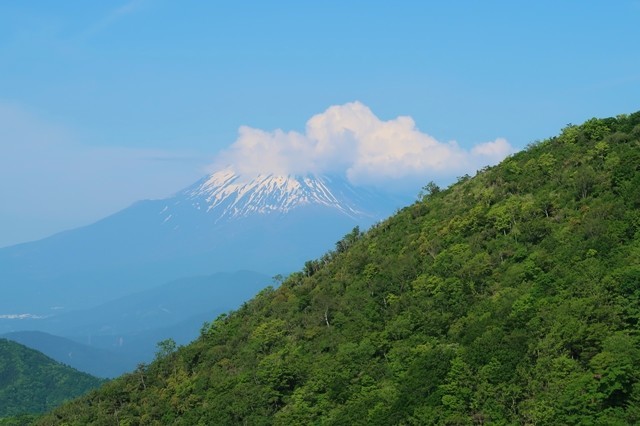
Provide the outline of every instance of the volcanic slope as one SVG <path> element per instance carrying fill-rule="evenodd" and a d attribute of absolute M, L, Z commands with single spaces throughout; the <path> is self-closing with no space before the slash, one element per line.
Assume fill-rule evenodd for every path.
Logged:
<path fill-rule="evenodd" d="M 136 423 L 289 425 L 294 424 L 415 425 L 432 424 L 639 424 L 640 416 L 640 112 L 566 127 L 560 135 L 537 143 L 471 178 L 465 176 L 444 191 L 427 184 L 425 197 L 364 234 L 356 230 L 337 243 L 336 249 L 291 276 L 277 289 L 267 289 L 233 313 L 217 318 L 192 344 L 176 349 L 166 343 L 152 364 L 120 378 L 42 418 L 40 424 Z"/>
<path fill-rule="evenodd" d="M 61 233 L 42 240 L 0 249 L 0 282 L 12 283 L 12 286 L 0 286 L 7 297 L 0 299 L 0 315 L 28 313 L 30 317 L 45 317 L 59 314 L 64 310 L 85 309 L 177 278 L 240 270 L 254 270 L 268 275 L 287 274 L 300 268 L 305 261 L 321 255 L 325 247 L 355 226 L 367 227 L 387 216 L 401 205 L 395 197 L 363 187 L 353 187 L 344 179 L 326 176 L 262 175 L 251 176 L 239 175 L 229 168 L 215 172 L 167 199 L 142 201 L 91 225 Z"/>

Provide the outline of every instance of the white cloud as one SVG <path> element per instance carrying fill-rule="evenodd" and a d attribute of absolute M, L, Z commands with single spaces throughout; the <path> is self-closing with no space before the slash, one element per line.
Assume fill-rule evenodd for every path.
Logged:
<path fill-rule="evenodd" d="M 398 181 L 423 181 L 434 178 L 447 178 L 466 173 L 472 173 L 483 166 L 497 163 L 514 150 L 503 138 L 479 144 L 467 151 L 454 142 L 441 142 L 419 130 L 411 117 L 402 116 L 386 121 L 381 120 L 366 106 L 359 102 L 353 102 L 332 107 L 308 119 L 304 133 L 283 130 L 267 131 L 244 126 L 240 128 L 237 140 L 226 150 L 219 154 L 215 166 L 220 167 L 231 165 L 241 174 L 270 173 L 286 174 L 323 173 L 343 173 L 354 183 L 391 186 Z"/>
<path fill-rule="evenodd" d="M 502 138 L 499 138 L 493 141 L 479 144 L 474 147 L 471 152 L 474 155 L 494 159 L 499 161 L 514 151 L 506 139 Z"/>

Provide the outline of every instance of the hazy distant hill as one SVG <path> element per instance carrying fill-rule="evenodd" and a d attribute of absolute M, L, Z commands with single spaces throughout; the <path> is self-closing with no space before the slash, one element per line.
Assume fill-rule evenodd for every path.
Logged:
<path fill-rule="evenodd" d="M 112 381 L 99 390 L 62 407 L 42 419 L 40 424 L 111 422 L 178 424 L 227 424 L 278 425 L 307 424 L 358 425 L 585 424 L 628 425 L 640 423 L 640 112 L 627 116 L 590 120 L 579 126 L 567 126 L 560 135 L 538 143 L 471 178 L 464 177 L 445 191 L 428 184 L 423 200 L 405 208 L 367 233 L 351 232 L 331 252 L 292 275 L 277 289 L 267 289 L 230 315 L 219 318 L 191 344 L 176 350 L 167 344 L 152 365 Z"/>
<path fill-rule="evenodd" d="M 133 369 L 121 355 L 99 348 L 88 346 L 69 339 L 38 331 L 22 331 L 0 335 L 0 337 L 16 342 L 40 352 L 56 361 L 67 365 L 75 369 L 97 377 L 108 378 L 116 376 Z"/>
<path fill-rule="evenodd" d="M 89 309 L 69 312 L 42 321 L 52 333 L 84 339 L 89 343 L 92 336 L 101 335 L 120 335 L 133 332 L 139 332 L 169 326 L 187 320 L 195 315 L 206 313 L 210 316 L 225 312 L 237 307 L 274 281 L 267 275 L 251 271 L 238 271 L 236 272 L 222 272 L 210 275 L 177 279 L 146 290 L 130 294 Z"/>
<path fill-rule="evenodd" d="M 204 276 L 178 279 L 141 292 L 131 294 L 87 310 L 74 311 L 41 319 L 27 319 L 5 323 L 15 326 L 21 326 L 28 330 L 43 330 L 48 333 L 26 331 L 9 333 L 7 337 L 43 352 L 49 356 L 73 367 L 100 377 L 112 377 L 134 369 L 139 363 L 151 361 L 156 351 L 156 343 L 170 337 L 180 344 L 185 344 L 196 337 L 205 321 L 239 306 L 272 282 L 272 277 L 249 271 L 239 271 L 232 273 L 220 273 Z"/>
<path fill-rule="evenodd" d="M 65 401 L 78 396 L 100 385 L 103 381 L 59 363 L 37 351 L 12 341 L 0 338 L 0 418 L 27 413 L 38 413 L 49 410 Z"/>

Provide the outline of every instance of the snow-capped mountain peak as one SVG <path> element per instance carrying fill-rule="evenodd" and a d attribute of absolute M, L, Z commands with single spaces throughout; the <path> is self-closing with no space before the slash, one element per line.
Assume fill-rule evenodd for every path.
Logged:
<path fill-rule="evenodd" d="M 237 218 L 255 214 L 286 213 L 303 206 L 317 205 L 334 209 L 348 216 L 357 217 L 364 213 L 357 208 L 353 200 L 345 195 L 357 193 L 346 181 L 322 176 L 306 176 L 261 174 L 251 177 L 238 174 L 229 168 L 214 173 L 181 193 L 194 207 L 214 214 L 219 218 Z"/>

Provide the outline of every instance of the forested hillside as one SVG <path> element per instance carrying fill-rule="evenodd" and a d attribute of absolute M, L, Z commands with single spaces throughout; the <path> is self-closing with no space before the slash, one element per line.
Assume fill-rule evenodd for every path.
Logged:
<path fill-rule="evenodd" d="M 0 424 L 8 424 L 3 422 L 3 418 L 11 416 L 33 413 L 41 413 L 51 409 L 94 388 L 98 387 L 104 381 L 73 369 L 57 362 L 39 352 L 14 342 L 0 338 Z"/>
<path fill-rule="evenodd" d="M 205 326 L 196 342 L 176 350 L 165 341 L 154 363 L 104 385 L 101 389 L 60 408 L 40 420 L 38 424 L 241 424 L 256 425 L 333 424 L 337 425 L 514 424 L 640 424 L 640 112 L 626 116 L 590 120 L 579 126 L 568 125 L 560 135 L 534 144 L 495 167 L 488 168 L 443 190 L 432 184 L 426 185 L 422 199 L 363 234 L 356 230 L 337 243 L 335 249 L 286 279 L 278 289 L 267 289 L 236 311 Z"/>

